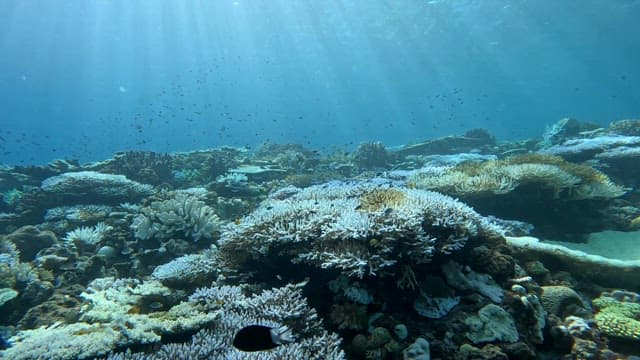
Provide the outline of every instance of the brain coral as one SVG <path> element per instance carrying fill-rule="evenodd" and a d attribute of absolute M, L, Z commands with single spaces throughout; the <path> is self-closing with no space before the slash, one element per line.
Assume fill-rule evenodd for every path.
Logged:
<path fill-rule="evenodd" d="M 581 297 L 571 288 L 564 286 L 542 286 L 542 294 L 540 300 L 544 308 L 548 313 L 563 317 L 570 314 L 565 314 L 565 312 L 573 310 L 577 308 L 585 308 L 585 305 Z"/>

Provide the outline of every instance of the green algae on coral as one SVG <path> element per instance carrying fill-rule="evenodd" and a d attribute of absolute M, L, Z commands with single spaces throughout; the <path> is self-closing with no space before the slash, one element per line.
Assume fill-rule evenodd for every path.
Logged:
<path fill-rule="evenodd" d="M 593 305 L 599 310 L 595 315 L 595 319 L 599 328 L 604 334 L 615 337 L 631 340 L 640 341 L 640 303 L 620 301 L 611 297 L 602 296 L 592 301 Z"/>

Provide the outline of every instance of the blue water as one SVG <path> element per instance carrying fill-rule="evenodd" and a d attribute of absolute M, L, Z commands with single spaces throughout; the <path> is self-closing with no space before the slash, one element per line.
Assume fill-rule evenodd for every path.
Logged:
<path fill-rule="evenodd" d="M 361 141 L 380 140 L 390 146 L 458 133 L 474 127 L 486 127 L 501 140 L 540 136 L 546 125 L 568 116 L 604 124 L 613 120 L 640 116 L 640 33 L 637 29 L 640 12 L 640 0 L 535 0 L 529 1 L 483 0 L 397 1 L 235 0 L 132 1 L 80 0 L 2 0 L 0 4 L 0 164 L 39 164 L 58 158 L 74 158 L 86 161 L 102 159 L 119 150 L 181 151 L 226 145 L 255 146 L 264 141 L 301 143 L 317 149 L 354 148 Z"/>

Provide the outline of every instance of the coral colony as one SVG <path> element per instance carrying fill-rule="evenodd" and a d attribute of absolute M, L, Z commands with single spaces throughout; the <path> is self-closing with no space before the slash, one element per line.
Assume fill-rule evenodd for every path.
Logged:
<path fill-rule="evenodd" d="M 485 130 L 471 130 L 463 135 L 436 139 L 389 150 L 380 142 L 365 143 L 352 153 L 321 154 L 296 144 L 267 144 L 253 152 L 225 148 L 175 154 L 124 152 L 102 162 L 86 164 L 60 160 L 46 166 L 0 168 L 0 300 L 0 356 L 7 359 L 373 359 L 615 359 L 640 357 L 640 258 L 637 242 L 618 242 L 613 235 L 605 245 L 595 246 L 592 233 L 618 234 L 640 232 L 640 133 L 640 120 L 621 120 L 604 129 L 566 118 L 548 129 L 540 139 L 500 144 Z"/>

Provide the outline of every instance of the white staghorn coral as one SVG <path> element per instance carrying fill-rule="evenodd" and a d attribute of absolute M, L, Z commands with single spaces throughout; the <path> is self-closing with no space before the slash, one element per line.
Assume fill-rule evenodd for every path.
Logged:
<path fill-rule="evenodd" d="M 224 231 L 219 242 L 221 252 L 240 258 L 248 256 L 258 258 L 279 252 L 287 244 L 287 256 L 292 256 L 292 261 L 308 263 L 326 269 L 335 268 L 350 276 L 360 277 L 374 275 L 382 269 L 392 267 L 402 259 L 418 263 L 428 262 L 434 253 L 448 253 L 462 247 L 470 237 L 497 233 L 497 229 L 468 206 L 450 197 L 430 191 L 393 187 L 390 182 L 368 181 L 350 183 L 336 182 L 310 187 L 296 192 L 290 191 L 288 197 L 273 197 L 266 200 L 260 207 L 237 223 L 229 225 Z"/>
<path fill-rule="evenodd" d="M 342 360 L 346 356 L 339 346 L 341 341 L 336 334 L 327 332 L 314 309 L 310 307 L 302 294 L 302 284 L 291 284 L 252 295 L 244 295 L 242 287 L 226 286 L 199 289 L 188 300 L 173 306 L 167 310 L 154 310 L 148 313 L 138 313 L 138 309 L 151 301 L 163 302 L 172 292 L 156 281 L 142 282 L 137 280 L 105 278 L 94 280 L 82 296 L 86 301 L 81 310 L 81 321 L 70 324 L 59 324 L 32 330 L 23 330 L 11 339 L 13 346 L 0 352 L 0 357 L 21 360 L 41 358 L 44 351 L 47 359 L 93 358 L 106 355 L 110 359 L 154 359 L 158 360 L 183 359 L 313 359 Z M 280 346 L 267 352 L 257 353 L 241 352 L 232 346 L 234 335 L 245 326 L 256 324 L 274 327 L 285 326 L 292 331 L 294 341 Z M 161 336 L 187 333 L 203 328 L 188 343 L 160 345 Z M 157 344 L 156 349 L 141 353 L 126 352 L 109 355 L 109 352 L 131 346 L 139 347 L 143 344 Z"/>

